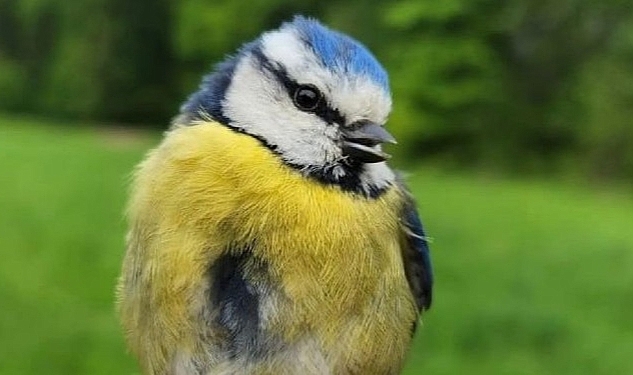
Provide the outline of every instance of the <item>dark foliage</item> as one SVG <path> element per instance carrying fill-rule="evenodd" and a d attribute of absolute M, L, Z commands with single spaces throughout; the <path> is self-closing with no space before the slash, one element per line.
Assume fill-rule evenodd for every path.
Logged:
<path fill-rule="evenodd" d="M 182 101 L 199 85 L 200 77 L 241 44 L 298 13 L 315 16 L 334 27 L 355 36 L 369 46 L 390 71 L 395 102 L 391 125 L 407 157 L 432 158 L 459 165 L 475 165 L 515 171 L 554 171 L 569 167 L 600 177 L 633 176 L 633 77 L 633 14 L 628 0 L 444 0 L 410 0 L 365 2 L 332 0 L 328 2 L 267 0 L 257 1 L 157 0 L 0 0 L 0 110 L 42 114 L 61 118 L 158 125 L 164 129 Z"/>

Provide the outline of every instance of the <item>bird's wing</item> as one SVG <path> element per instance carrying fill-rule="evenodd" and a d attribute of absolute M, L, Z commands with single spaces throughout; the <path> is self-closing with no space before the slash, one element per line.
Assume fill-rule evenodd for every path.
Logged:
<path fill-rule="evenodd" d="M 417 304 L 419 310 L 429 310 L 432 300 L 433 274 L 428 241 L 423 228 L 422 223 L 417 211 L 415 201 L 402 179 L 398 180 L 399 189 L 405 193 L 405 203 L 402 210 L 400 218 L 402 231 L 401 248 L 405 273 L 412 293 Z"/>

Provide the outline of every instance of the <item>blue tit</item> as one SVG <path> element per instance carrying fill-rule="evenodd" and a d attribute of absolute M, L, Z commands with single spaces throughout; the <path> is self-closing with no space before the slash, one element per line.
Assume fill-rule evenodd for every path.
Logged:
<path fill-rule="evenodd" d="M 377 60 L 362 44 L 309 18 L 297 17 L 244 46 L 204 78 L 198 91 L 187 99 L 160 145 L 149 153 L 136 171 L 128 209 L 130 228 L 118 291 L 118 308 L 128 345 L 146 375 L 293 374 L 399 374 L 421 313 L 431 305 L 432 277 L 428 245 L 412 197 L 387 162 L 381 145 L 395 140 L 383 127 L 392 107 L 388 76 Z"/>

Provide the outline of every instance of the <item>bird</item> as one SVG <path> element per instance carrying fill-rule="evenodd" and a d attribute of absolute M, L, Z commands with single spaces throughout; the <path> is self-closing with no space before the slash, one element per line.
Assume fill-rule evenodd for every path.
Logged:
<path fill-rule="evenodd" d="M 389 156 L 381 147 L 396 140 L 385 128 L 392 105 L 388 74 L 369 49 L 354 38 L 325 26 L 314 18 L 296 16 L 239 48 L 202 78 L 199 88 L 184 101 L 158 146 L 149 152 L 133 173 L 127 213 L 129 228 L 117 292 L 117 308 L 127 345 L 145 375 L 296 374 L 400 374 L 421 316 L 432 303 L 433 275 L 428 241 L 413 197 L 400 174 L 387 165 Z"/>

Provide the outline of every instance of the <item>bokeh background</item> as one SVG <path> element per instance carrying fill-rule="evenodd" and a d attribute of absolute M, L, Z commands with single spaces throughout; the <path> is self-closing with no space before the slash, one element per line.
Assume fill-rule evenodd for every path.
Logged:
<path fill-rule="evenodd" d="M 157 143 L 181 101 L 196 88 L 201 75 L 244 42 L 298 13 L 313 16 L 365 42 L 390 71 L 395 107 L 388 126 L 399 140 L 393 164 L 410 172 L 409 180 L 431 237 L 437 284 L 435 302 L 417 336 L 404 374 L 633 374 L 633 5 L 630 0 L 413 0 L 386 1 L 169 0 L 0 0 L 0 374 L 139 374 L 133 359 L 126 353 L 113 308 L 113 291 L 123 251 L 125 197 L 130 171 L 148 149 Z"/>

